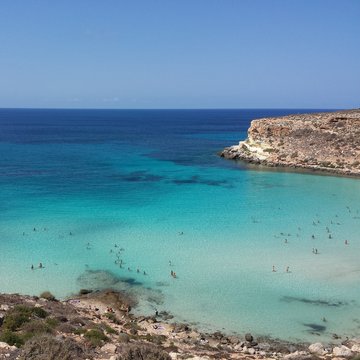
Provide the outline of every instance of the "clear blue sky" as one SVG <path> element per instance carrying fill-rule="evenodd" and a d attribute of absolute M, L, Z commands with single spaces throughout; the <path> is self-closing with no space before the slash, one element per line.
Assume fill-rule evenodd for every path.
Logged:
<path fill-rule="evenodd" d="M 0 107 L 115 108 L 263 108 L 271 107 L 344 108 L 360 107 L 360 0 L 127 0 L 1 0 L 0 5 Z"/>

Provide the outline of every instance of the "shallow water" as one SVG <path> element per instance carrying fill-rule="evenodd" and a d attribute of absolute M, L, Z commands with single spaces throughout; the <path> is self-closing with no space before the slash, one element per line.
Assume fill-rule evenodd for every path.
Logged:
<path fill-rule="evenodd" d="M 244 138 L 251 119 L 264 116 L 285 114 L 302 110 L 107 111 L 93 110 L 0 110 L 0 247 L 2 258 L 0 264 L 0 291 L 36 294 L 47 289 L 62 298 L 84 287 L 102 288 L 111 286 L 134 291 L 142 300 L 138 311 L 170 310 L 179 319 L 194 322 L 203 329 L 254 333 L 290 340 L 329 340 L 332 334 L 360 335 L 359 287 L 360 182 L 355 179 L 294 173 L 252 170 L 243 164 L 221 159 L 216 155 L 219 150 Z M 177 279 L 170 277 L 170 270 L 176 271 Z M 41 261 L 45 269 L 36 269 Z"/>

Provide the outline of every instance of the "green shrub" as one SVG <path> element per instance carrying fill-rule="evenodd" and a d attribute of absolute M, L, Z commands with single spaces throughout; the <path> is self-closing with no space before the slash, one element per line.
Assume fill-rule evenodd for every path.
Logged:
<path fill-rule="evenodd" d="M 38 307 L 34 307 L 32 310 L 32 313 L 36 316 L 43 319 L 47 317 L 48 315 L 48 313 L 42 308 Z"/>
<path fill-rule="evenodd" d="M 5 331 L 1 333 L 0 337 L 0 341 L 3 342 L 4 342 L 12 346 L 13 345 L 17 346 L 18 347 L 22 346 L 24 343 L 24 339 L 19 335 L 9 330 L 5 330 Z"/>
<path fill-rule="evenodd" d="M 73 332 L 74 334 L 79 335 L 85 334 L 87 330 L 86 328 L 78 327 L 80 328 L 76 328 Z"/>
<path fill-rule="evenodd" d="M 118 319 L 114 313 L 113 313 L 108 312 L 103 315 L 108 318 L 110 320 L 115 324 L 120 325 L 121 323 L 119 319 Z"/>
<path fill-rule="evenodd" d="M 84 336 L 91 344 L 92 345 L 95 347 L 102 345 L 102 343 L 108 340 L 107 336 L 100 330 L 98 329 L 91 329 L 86 332 Z"/>
<path fill-rule="evenodd" d="M 104 323 L 102 323 L 102 326 L 101 326 L 103 330 L 107 332 L 109 334 L 118 334 L 118 332 L 114 329 L 108 325 Z"/>
<path fill-rule="evenodd" d="M 47 299 L 45 300 L 52 301 L 56 301 L 56 299 L 54 295 L 49 291 L 45 291 L 40 294 L 40 298 Z"/>
<path fill-rule="evenodd" d="M 46 321 L 46 323 L 49 327 L 54 328 L 58 326 L 59 324 L 59 320 L 56 319 L 51 317 L 52 318 L 47 318 Z"/>
<path fill-rule="evenodd" d="M 15 331 L 20 328 L 23 324 L 31 320 L 31 318 L 32 312 L 34 308 L 26 307 L 28 306 L 19 305 L 12 308 L 14 309 L 9 310 L 5 317 L 3 324 L 3 328 L 6 330 Z"/>

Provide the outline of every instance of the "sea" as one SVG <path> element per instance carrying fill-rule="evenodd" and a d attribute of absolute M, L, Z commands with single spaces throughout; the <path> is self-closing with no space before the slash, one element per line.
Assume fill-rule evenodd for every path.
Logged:
<path fill-rule="evenodd" d="M 138 300 L 134 313 L 152 314 L 166 310 L 175 317 L 170 321 L 185 322 L 202 331 L 223 331 L 230 334 L 251 334 L 291 341 L 332 341 L 335 333 L 343 337 L 360 336 L 360 183 L 358 179 L 314 173 L 256 167 L 218 157 L 222 149 L 245 139 L 251 119 L 316 111 L 302 109 L 133 110 L 0 109 L 0 292 L 38 295 L 47 289 L 60 299 L 71 297 L 82 289 L 98 290 L 112 288 L 133 294 Z"/>

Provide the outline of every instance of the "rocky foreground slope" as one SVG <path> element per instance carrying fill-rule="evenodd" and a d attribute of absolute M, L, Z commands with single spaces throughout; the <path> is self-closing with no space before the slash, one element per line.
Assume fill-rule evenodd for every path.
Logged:
<path fill-rule="evenodd" d="M 39 360 L 173 360 L 187 359 L 196 360 L 223 359 L 279 359 L 290 360 L 333 359 L 342 360 L 360 358 L 360 338 L 349 339 L 337 336 L 332 345 L 324 345 L 320 343 L 308 344 L 295 344 L 264 338 L 255 339 L 250 333 L 240 336 L 224 334 L 220 332 L 210 333 L 202 333 L 188 324 L 173 322 L 173 317 L 167 312 L 157 312 L 152 316 L 134 316 L 131 312 L 131 306 L 135 304 L 133 299 L 125 293 L 111 291 L 91 292 L 83 290 L 81 295 L 65 301 L 57 301 L 48 291 L 39 297 L 0 294 L 0 359 Z"/>
<path fill-rule="evenodd" d="M 299 114 L 276 118 L 265 118 L 252 121 L 248 133 L 248 138 L 237 145 L 224 149 L 220 155 L 229 159 L 240 159 L 248 162 L 270 166 L 277 166 L 317 170 L 346 175 L 360 176 L 360 109 L 342 111 L 307 114 Z"/>

